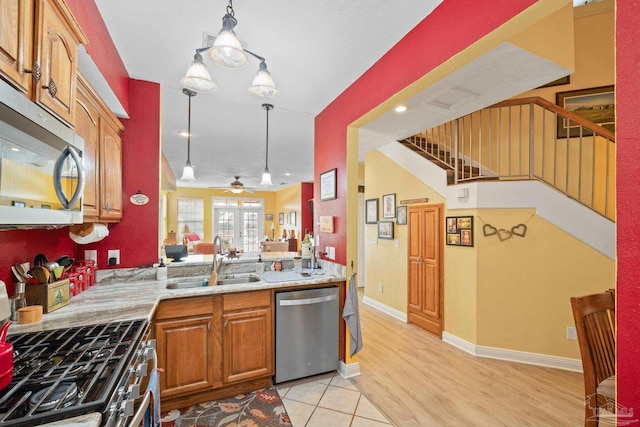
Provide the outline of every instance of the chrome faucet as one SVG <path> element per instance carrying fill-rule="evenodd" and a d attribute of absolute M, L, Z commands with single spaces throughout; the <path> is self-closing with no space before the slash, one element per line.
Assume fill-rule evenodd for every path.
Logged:
<path fill-rule="evenodd" d="M 218 272 L 222 262 L 218 263 L 216 251 L 216 239 L 219 243 L 220 247 L 220 253 L 222 254 L 223 249 L 223 245 L 222 240 L 219 235 L 216 235 L 213 240 L 213 271 Z"/>

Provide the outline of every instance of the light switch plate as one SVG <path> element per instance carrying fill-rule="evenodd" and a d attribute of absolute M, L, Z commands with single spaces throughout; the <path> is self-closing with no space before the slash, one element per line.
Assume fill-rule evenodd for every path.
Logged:
<path fill-rule="evenodd" d="M 328 257 L 333 260 L 335 260 L 335 247 L 329 247 L 329 253 Z"/>

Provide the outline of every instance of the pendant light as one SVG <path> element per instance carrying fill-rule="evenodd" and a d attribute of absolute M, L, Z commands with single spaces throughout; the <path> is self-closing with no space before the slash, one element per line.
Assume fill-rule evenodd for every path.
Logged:
<path fill-rule="evenodd" d="M 278 96 L 279 92 L 268 70 L 265 58 L 244 48 L 235 35 L 234 29 L 238 22 L 234 15 L 232 0 L 229 0 L 222 22 L 222 28 L 216 37 L 212 47 L 197 47 L 192 64 L 185 75 L 181 80 L 182 87 L 191 91 L 208 93 L 216 90 L 217 88 L 205 66 L 201 53 L 208 51 L 208 57 L 217 65 L 224 68 L 232 69 L 239 68 L 245 65 L 250 55 L 260 61 L 258 70 L 248 91 L 253 96 L 260 98 L 270 98 Z"/>
<path fill-rule="evenodd" d="M 183 93 L 189 97 L 188 106 L 188 133 L 187 137 L 188 149 L 187 161 L 183 169 L 183 173 L 181 179 L 182 181 L 195 182 L 194 170 L 192 165 L 190 161 L 190 143 L 191 133 L 190 129 L 191 125 L 191 98 L 197 94 L 196 92 L 187 89 L 183 89 Z"/>
<path fill-rule="evenodd" d="M 272 186 L 271 174 L 270 174 L 268 166 L 268 155 L 269 133 L 269 111 L 273 109 L 273 105 L 269 104 L 262 104 L 262 107 L 267 111 L 266 118 L 266 158 L 265 169 L 263 173 L 261 182 L 260 186 Z"/>

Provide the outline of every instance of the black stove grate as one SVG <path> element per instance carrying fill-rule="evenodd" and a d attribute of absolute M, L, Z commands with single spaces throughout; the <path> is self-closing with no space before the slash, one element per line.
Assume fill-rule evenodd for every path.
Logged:
<path fill-rule="evenodd" d="M 148 324 L 146 319 L 132 320 L 13 335 L 8 336 L 8 340 L 14 347 L 14 362 L 13 379 L 10 385 L 0 392 L 0 426 L 31 426 L 94 412 L 105 413 L 125 374 L 146 331 Z"/>

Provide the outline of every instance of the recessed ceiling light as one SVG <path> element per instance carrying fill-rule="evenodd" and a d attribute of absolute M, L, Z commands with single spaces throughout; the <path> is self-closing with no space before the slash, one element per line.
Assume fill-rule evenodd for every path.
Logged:
<path fill-rule="evenodd" d="M 18 152 L 20 151 L 20 149 L 16 147 L 12 147 L 11 150 L 11 151 Z"/>
<path fill-rule="evenodd" d="M 292 174 L 289 173 L 285 173 L 285 176 L 289 176 Z"/>
<path fill-rule="evenodd" d="M 189 132 L 185 131 L 178 131 L 177 133 L 181 136 L 186 138 L 187 137 L 189 136 Z"/>
<path fill-rule="evenodd" d="M 400 106 L 395 107 L 395 112 L 400 113 L 405 112 L 407 110 L 407 106 L 403 105 L 398 105 Z"/>

